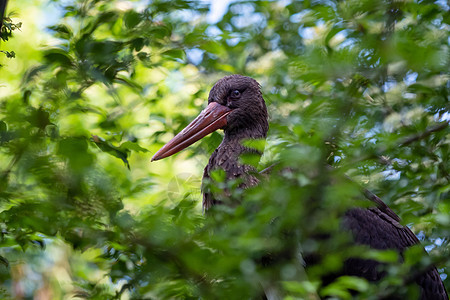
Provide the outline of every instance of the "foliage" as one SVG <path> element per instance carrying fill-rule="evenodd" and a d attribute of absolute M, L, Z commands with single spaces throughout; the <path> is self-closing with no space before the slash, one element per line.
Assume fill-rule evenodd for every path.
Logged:
<path fill-rule="evenodd" d="M 99 299 L 186 298 L 226 299 L 260 297 L 263 289 L 280 294 L 287 299 L 313 299 L 328 295 L 350 300 L 352 291 L 359 291 L 362 299 L 378 299 L 395 293 L 411 300 L 418 292 L 408 279 L 413 271 L 435 262 L 449 290 L 450 239 L 448 95 L 448 5 L 432 1 L 244 1 L 232 3 L 221 20 L 214 24 L 207 23 L 205 2 L 187 0 L 136 2 L 91 0 L 54 2 L 62 16 L 48 29 L 53 41 L 29 54 L 16 48 L 16 60 L 24 61 L 25 71 L 9 70 L 9 82 L 21 82 L 11 93 L 3 93 L 0 105 L 0 220 L 2 235 L 0 242 L 0 275 L 3 297 L 28 298 L 42 294 L 54 299 L 74 297 Z M 191 120 L 206 103 L 208 91 L 216 79 L 231 73 L 242 73 L 260 81 L 270 113 L 271 128 L 260 170 L 277 163 L 263 185 L 244 191 L 234 188 L 233 197 L 246 200 L 236 207 L 220 206 L 205 217 L 200 208 L 200 180 L 207 157 L 222 139 L 217 132 L 173 158 L 150 164 L 150 156 Z M 352 245 L 346 232 L 341 230 L 339 218 L 349 206 L 371 204 L 361 195 L 360 184 L 378 194 L 417 234 L 429 252 L 426 256 L 419 246 L 408 250 L 402 263 L 393 251 L 375 251 Z M 376 285 L 359 278 L 342 277 L 326 287 L 321 283 L 322 276 L 338 270 L 346 257 L 372 258 L 389 263 L 386 277 Z M 324 260 L 305 271 L 298 255 L 321 254 Z M 15 42 L 33 38 L 19 33 L 7 43 L 12 48 Z M 32 27 L 32 20 L 18 10 L 24 24 Z"/>
<path fill-rule="evenodd" d="M 9 17 L 3 16 L 4 11 L 7 1 L 3 1 L 5 2 L 0 5 L 1 8 L 0 11 L 1 24 L 0 22 L 0 41 L 7 42 L 12 35 L 13 31 L 17 30 L 21 30 L 20 29 L 22 25 L 22 22 L 13 23 L 13 20 Z M 14 58 L 15 56 L 15 51 L 0 50 L 0 52 L 4 53 L 7 58 Z M 1 64 L 0 67 L 2 66 Z"/>

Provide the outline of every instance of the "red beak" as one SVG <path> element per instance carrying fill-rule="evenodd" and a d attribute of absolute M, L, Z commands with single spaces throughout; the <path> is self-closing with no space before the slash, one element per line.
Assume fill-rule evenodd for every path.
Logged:
<path fill-rule="evenodd" d="M 215 102 L 211 102 L 200 114 L 197 118 L 196 118 L 186 127 L 165 145 L 152 157 L 151 161 L 159 160 L 170 156 L 180 151 L 204 137 L 209 134 L 227 125 L 226 116 L 233 110 Z"/>

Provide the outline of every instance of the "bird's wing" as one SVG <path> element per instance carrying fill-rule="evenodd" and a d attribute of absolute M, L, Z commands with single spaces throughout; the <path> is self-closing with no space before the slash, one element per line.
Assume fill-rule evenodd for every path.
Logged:
<path fill-rule="evenodd" d="M 373 207 L 368 209 L 358 208 L 354 208 L 347 211 L 344 218 L 344 226 L 352 232 L 354 239 L 356 243 L 369 246 L 374 249 L 384 250 L 387 249 L 395 249 L 402 253 L 406 248 L 420 243 L 418 239 L 408 227 L 401 225 L 398 221 L 398 215 L 395 219 L 383 210 L 384 206 L 380 207 Z M 422 292 L 422 299 L 443 299 L 448 300 L 447 294 L 436 268 L 432 266 L 426 270 L 412 275 L 408 283 L 417 282 L 421 288 Z M 347 260 L 344 266 L 344 274 L 361 276 L 370 281 L 375 281 L 380 279 L 384 274 L 378 270 L 380 263 L 373 260 L 356 259 L 351 259 Z"/>
<path fill-rule="evenodd" d="M 402 251 L 406 248 L 419 243 L 419 241 L 412 231 L 398 222 L 398 217 L 395 219 L 378 207 L 373 207 L 368 209 L 360 208 L 353 208 L 347 211 L 344 218 L 344 225 L 352 232 L 356 242 L 362 244 L 367 245 L 375 249 L 396 249 Z"/>

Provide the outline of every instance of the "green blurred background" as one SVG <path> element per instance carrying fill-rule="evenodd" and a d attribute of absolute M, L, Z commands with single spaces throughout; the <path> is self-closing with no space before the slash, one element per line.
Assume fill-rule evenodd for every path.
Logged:
<path fill-rule="evenodd" d="M 394 294 L 413 300 L 418 290 L 404 282 L 412 270 L 435 263 L 446 286 L 450 288 L 449 269 L 450 204 L 449 197 L 449 5 L 444 1 L 237 1 L 162 1 L 26 1 L 9 1 L 0 47 L 0 154 L 0 294 L 2 299 L 169 299 L 177 298 L 234 299 L 259 298 L 263 287 L 275 290 L 286 299 L 317 299 L 321 297 L 376 299 Z M 219 207 L 210 217 L 202 214 L 200 184 L 205 164 L 222 137 L 216 132 L 172 158 L 150 163 L 151 156 L 205 107 L 210 87 L 221 77 L 235 73 L 251 76 L 260 82 L 270 115 L 270 130 L 259 170 L 278 163 L 266 184 L 245 191 L 235 190 L 233 197 L 245 200 L 237 207 Z M 347 181 L 345 175 L 379 195 L 419 237 L 429 254 L 425 256 L 419 246 L 405 252 L 403 265 L 394 252 L 370 250 L 353 245 L 340 229 L 339 218 L 349 206 L 368 206 L 357 185 Z M 352 255 L 388 262 L 386 278 L 374 285 L 360 278 L 344 277 L 325 287 L 320 278 L 341 268 L 344 260 Z M 318 265 L 304 272 L 298 254 L 319 253 L 323 258 Z M 264 267 L 259 263 L 265 254 L 289 253 L 286 257 Z M 323 235 L 332 236 L 325 241 L 316 238 Z M 359 291 L 359 296 L 351 296 L 351 290 Z M 329 173 L 325 164 L 336 167 Z"/>

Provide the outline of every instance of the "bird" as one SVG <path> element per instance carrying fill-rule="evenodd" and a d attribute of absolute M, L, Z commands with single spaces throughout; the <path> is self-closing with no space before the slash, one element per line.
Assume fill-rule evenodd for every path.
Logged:
<path fill-rule="evenodd" d="M 209 94 L 207 107 L 188 125 L 151 157 L 153 162 L 170 156 L 182 150 L 211 133 L 222 128 L 224 132 L 224 137 L 221 143 L 211 156 L 207 165 L 204 170 L 203 181 L 208 181 L 215 169 L 221 169 L 225 171 L 227 180 L 239 179 L 241 183 L 240 188 L 247 188 L 257 185 L 260 181 L 255 167 L 241 162 L 239 158 L 242 154 L 251 153 L 261 154 L 257 150 L 244 146 L 241 141 L 251 139 L 265 139 L 269 130 L 268 113 L 260 84 L 253 78 L 241 75 L 233 74 L 222 78 L 215 83 Z M 394 249 L 401 254 L 409 247 L 420 244 L 419 240 L 408 227 L 401 225 L 399 217 L 375 195 L 371 194 L 368 198 L 376 204 L 367 208 L 358 207 L 350 208 L 344 214 L 342 222 L 347 230 L 351 233 L 354 243 L 367 246 L 376 250 Z M 449 300 L 448 295 L 436 268 L 432 266 L 413 277 L 420 288 L 420 300 Z M 385 274 L 378 269 L 379 263 L 375 261 L 357 258 L 345 260 L 341 275 L 359 276 L 371 282 L 380 280 Z M 203 190 L 203 207 L 206 212 L 214 206 L 222 203 L 221 199 L 208 190 Z"/>

